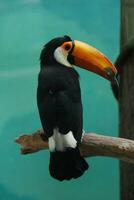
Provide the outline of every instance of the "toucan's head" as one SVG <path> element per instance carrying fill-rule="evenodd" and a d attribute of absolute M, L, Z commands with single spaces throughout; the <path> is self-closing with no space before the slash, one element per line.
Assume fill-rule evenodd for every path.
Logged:
<path fill-rule="evenodd" d="M 41 66 L 47 66 L 51 65 L 53 66 L 58 63 L 67 67 L 73 67 L 73 65 L 75 65 L 85 69 L 93 72 L 111 81 L 111 82 L 115 82 L 116 81 L 116 77 L 117 71 L 115 67 L 108 58 L 99 51 L 93 47 L 83 42 L 75 40 L 73 40 L 68 36 L 63 36 L 65 37 L 61 37 L 55 38 L 48 42 L 44 47 L 41 53 L 40 59 L 41 61 Z"/>

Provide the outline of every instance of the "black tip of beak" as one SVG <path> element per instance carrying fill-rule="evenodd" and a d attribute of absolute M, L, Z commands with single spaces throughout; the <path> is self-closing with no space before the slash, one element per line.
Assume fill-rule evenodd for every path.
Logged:
<path fill-rule="evenodd" d="M 115 74 L 115 73 L 110 67 L 106 67 L 108 68 L 105 68 L 106 73 L 108 78 L 111 82 L 112 85 L 117 85 L 115 86 L 119 87 L 119 83 L 117 78 L 117 74 Z"/>
<path fill-rule="evenodd" d="M 115 75 L 115 74 L 111 68 L 110 67 L 106 67 L 105 70 L 105 71 L 107 75 L 110 80 L 114 79 Z"/>
<path fill-rule="evenodd" d="M 112 83 L 113 84 L 117 86 L 119 89 L 119 82 L 116 75 L 115 75 L 114 79 Z"/>

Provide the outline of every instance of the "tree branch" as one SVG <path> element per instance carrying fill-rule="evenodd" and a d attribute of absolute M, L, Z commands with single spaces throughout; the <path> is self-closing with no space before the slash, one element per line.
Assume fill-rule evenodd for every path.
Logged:
<path fill-rule="evenodd" d="M 105 156 L 117 158 L 121 160 L 126 162 L 133 163 L 134 165 L 134 141 L 132 140 L 107 136 L 105 136 L 91 133 L 89 134 L 85 134 L 83 138 L 82 143 L 80 146 L 80 149 L 82 156 L 86 157 L 97 156 Z M 16 139 L 15 142 L 21 145 L 21 154 L 25 154 L 32 153 L 42 150 L 48 149 L 48 142 L 46 137 L 42 129 L 41 129 L 30 135 L 23 135 Z"/>

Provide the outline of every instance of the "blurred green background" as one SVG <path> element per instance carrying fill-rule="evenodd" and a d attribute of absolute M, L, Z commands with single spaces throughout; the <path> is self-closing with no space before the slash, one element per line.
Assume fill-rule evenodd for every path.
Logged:
<path fill-rule="evenodd" d="M 42 46 L 53 37 L 68 34 L 74 39 L 85 41 L 99 49 L 109 57 L 114 62 L 119 52 L 120 10 L 120 0 L 56 0 L 0 0 L 0 102 L 0 195 L 0 200 L 53 200 L 62 199 L 66 200 L 70 199 L 85 200 L 93 199 L 94 200 L 119 200 L 119 192 L 118 161 L 113 159 L 100 157 L 87 159 L 90 165 L 90 170 L 79 179 L 67 182 L 59 182 L 51 178 L 48 171 L 49 155 L 49 151 L 43 151 L 33 154 L 24 156 L 19 154 L 19 147 L 14 143 L 14 139 L 22 133 L 30 133 L 41 127 L 36 102 L 36 97 L 37 77 L 39 70 L 39 57 Z M 117 104 L 113 96 L 109 83 L 96 75 L 83 70 L 77 69 L 81 77 L 81 84 L 84 112 L 84 129 L 89 132 L 93 132 L 116 136 L 118 135 L 118 112 Z"/>

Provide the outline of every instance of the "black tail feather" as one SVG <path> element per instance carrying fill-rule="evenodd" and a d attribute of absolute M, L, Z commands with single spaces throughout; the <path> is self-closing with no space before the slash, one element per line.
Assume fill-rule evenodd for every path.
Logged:
<path fill-rule="evenodd" d="M 88 168 L 88 165 L 84 158 L 81 156 L 78 148 L 72 149 L 74 148 L 67 148 L 65 152 L 59 152 L 57 151 L 50 154 L 50 159 L 49 170 L 52 177 L 61 181 L 65 180 L 69 180 L 73 178 L 77 178 L 81 176 Z"/>

